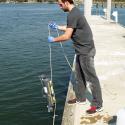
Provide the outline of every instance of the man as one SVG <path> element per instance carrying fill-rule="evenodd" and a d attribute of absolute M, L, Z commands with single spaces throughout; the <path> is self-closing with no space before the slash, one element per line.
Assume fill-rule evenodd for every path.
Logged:
<path fill-rule="evenodd" d="M 91 90 L 93 98 L 91 107 L 85 112 L 89 113 L 89 114 L 97 112 L 102 110 L 102 103 L 103 103 L 102 99 L 102 95 L 100 85 L 94 66 L 95 47 L 94 45 L 93 36 L 90 27 L 87 22 L 85 18 L 81 13 L 79 9 L 77 9 L 74 5 L 73 0 L 59 0 L 58 3 L 61 9 L 65 12 L 69 12 L 67 18 L 67 26 L 59 26 L 54 23 L 50 23 L 49 26 L 50 28 L 55 29 L 63 30 L 64 32 L 64 34 L 60 35 L 61 36 L 55 38 L 51 36 L 48 37 L 48 41 L 51 42 L 57 42 L 69 40 L 71 38 L 73 41 L 73 43 L 76 55 L 76 64 L 75 69 L 76 83 L 74 87 L 76 98 L 68 101 L 69 104 L 73 104 L 77 102 L 84 102 L 86 101 L 85 94 L 86 87 L 86 83 L 88 80 L 91 84 Z"/>

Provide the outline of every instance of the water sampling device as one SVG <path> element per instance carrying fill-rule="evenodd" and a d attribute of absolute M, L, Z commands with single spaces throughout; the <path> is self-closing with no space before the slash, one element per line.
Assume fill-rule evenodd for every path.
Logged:
<path fill-rule="evenodd" d="M 55 95 L 53 87 L 53 83 L 52 82 L 49 78 L 48 79 L 46 75 L 43 75 L 39 76 L 42 86 L 42 91 L 43 97 L 47 98 L 48 103 L 47 108 L 48 108 L 48 112 L 53 112 L 55 107 L 56 102 Z"/>

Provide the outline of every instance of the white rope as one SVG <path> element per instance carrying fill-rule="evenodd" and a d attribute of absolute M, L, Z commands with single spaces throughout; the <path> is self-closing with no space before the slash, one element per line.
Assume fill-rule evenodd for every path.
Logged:
<path fill-rule="evenodd" d="M 52 54 L 51 43 L 49 43 L 50 55 L 50 65 L 51 75 L 51 81 L 53 85 L 53 78 L 52 75 L 53 76 L 52 72 L 53 74 L 52 63 Z M 53 120 L 53 125 L 55 125 L 55 121 L 56 113 L 55 115 L 56 111 L 56 99 L 55 101 L 54 109 Z M 55 92 L 54 95 L 55 97 Z"/>
<path fill-rule="evenodd" d="M 63 46 L 61 41 L 60 40 L 60 45 L 63 51 L 64 56 L 71 70 L 73 70 L 68 58 L 66 54 Z M 57 34 L 59 36 L 58 28 L 57 30 L 56 28 Z"/>
<path fill-rule="evenodd" d="M 51 77 L 51 81 L 53 84 L 53 75 L 52 62 L 52 54 L 51 43 L 49 43 L 50 57 L 50 67 L 51 75 L 50 73 Z M 54 108 L 53 121 L 53 125 L 55 125 L 55 121 L 56 113 L 55 115 L 56 111 L 56 100 L 55 102 Z M 48 25 L 48 29 L 49 37 L 51 34 L 50 29 Z M 55 95 L 54 94 L 54 96 L 55 96 Z"/>
<path fill-rule="evenodd" d="M 51 43 L 49 43 L 50 56 L 50 66 L 51 76 L 50 74 L 51 78 L 51 83 L 53 81 L 52 76 L 53 76 L 52 72 L 53 74 L 52 67 L 52 54 Z M 49 37 L 51 35 L 49 26 L 48 25 L 48 29 Z"/>
<path fill-rule="evenodd" d="M 55 125 L 55 121 L 56 113 L 55 115 L 56 111 L 56 102 L 55 104 L 53 117 L 53 125 Z"/>
<path fill-rule="evenodd" d="M 52 53 L 51 44 L 49 43 L 50 56 L 50 66 L 51 76 L 50 74 L 51 78 L 51 81 L 53 84 L 52 80 L 53 82 L 53 77 L 52 79 L 53 74 L 51 73 L 53 73 L 52 68 Z"/>
<path fill-rule="evenodd" d="M 52 78 L 53 74 L 52 63 L 52 54 L 51 43 L 49 43 L 50 57 L 50 63 L 51 77 L 51 82 L 54 83 L 52 82 L 53 76 Z M 72 67 L 65 52 L 64 48 L 62 44 L 62 42 L 60 42 L 60 45 L 63 51 L 64 56 L 68 64 L 72 71 L 73 71 Z M 56 101 L 55 103 L 54 111 L 53 118 L 53 125 L 55 125 L 55 121 L 56 113 L 55 115 L 56 111 Z M 51 36 L 51 32 L 49 27 L 48 25 L 48 30 L 49 36 Z M 57 30 L 56 28 L 57 34 L 59 36 L 58 28 Z"/>

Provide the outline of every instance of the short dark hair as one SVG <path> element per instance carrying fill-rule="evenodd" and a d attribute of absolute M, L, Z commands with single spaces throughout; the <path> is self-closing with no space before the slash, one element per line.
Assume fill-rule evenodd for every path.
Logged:
<path fill-rule="evenodd" d="M 71 4 L 74 4 L 74 1 L 72 0 L 61 0 L 63 3 L 67 1 Z"/>

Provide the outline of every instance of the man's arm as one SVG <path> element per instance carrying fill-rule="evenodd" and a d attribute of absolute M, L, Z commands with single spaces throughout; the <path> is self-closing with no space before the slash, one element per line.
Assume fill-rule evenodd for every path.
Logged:
<path fill-rule="evenodd" d="M 60 37 L 55 37 L 53 40 L 53 42 L 62 42 L 70 39 L 72 35 L 73 31 L 73 28 L 66 28 L 65 33 L 64 34 L 59 36 Z"/>

